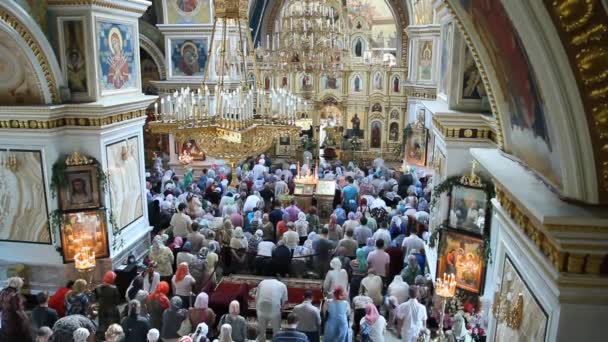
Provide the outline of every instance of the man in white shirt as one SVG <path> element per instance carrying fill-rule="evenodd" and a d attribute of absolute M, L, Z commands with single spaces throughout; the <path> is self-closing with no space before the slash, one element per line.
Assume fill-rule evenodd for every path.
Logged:
<path fill-rule="evenodd" d="M 404 239 L 402 243 L 402 247 L 404 254 L 404 261 L 407 262 L 407 257 L 412 253 L 410 252 L 414 249 L 421 251 L 419 250 L 424 250 L 424 241 L 419 237 L 412 231 L 410 231 L 410 235 Z"/>
<path fill-rule="evenodd" d="M 262 342 L 266 341 L 266 329 L 269 322 L 275 335 L 280 329 L 281 317 L 282 308 L 287 301 L 288 295 L 286 285 L 277 279 L 265 279 L 258 284 L 256 295 L 256 306 L 258 325 L 258 332 L 257 341 Z"/>
<path fill-rule="evenodd" d="M 298 245 L 299 241 L 300 240 L 299 235 L 295 230 L 295 226 L 293 222 L 288 222 L 287 226 L 289 230 L 283 234 L 283 240 L 288 248 L 293 251 Z"/>
<path fill-rule="evenodd" d="M 185 203 L 180 203 L 178 206 L 178 212 L 173 215 L 170 222 L 172 229 L 174 237 L 179 236 L 183 238 L 187 236 L 187 234 L 191 232 L 191 227 L 192 221 L 190 217 L 184 213 L 187 206 Z"/>
<path fill-rule="evenodd" d="M 390 232 L 384 227 L 382 227 L 377 230 L 376 230 L 372 236 L 372 237 L 376 242 L 380 239 L 384 241 L 384 246 L 388 247 L 391 243 L 391 237 Z"/>
<path fill-rule="evenodd" d="M 416 342 L 420 333 L 426 326 L 427 314 L 425 306 L 419 303 L 417 299 L 418 292 L 416 286 L 410 286 L 408 290 L 409 300 L 399 305 L 396 310 L 397 312 L 397 317 L 402 320 L 402 326 L 401 330 L 402 342 Z"/>

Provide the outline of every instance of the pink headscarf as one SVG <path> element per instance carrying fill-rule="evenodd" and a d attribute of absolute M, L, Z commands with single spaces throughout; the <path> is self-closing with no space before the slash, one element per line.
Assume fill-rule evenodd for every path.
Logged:
<path fill-rule="evenodd" d="M 194 305 L 195 308 L 200 309 L 207 309 L 208 307 L 209 296 L 204 292 L 202 292 L 197 295 Z"/>
<path fill-rule="evenodd" d="M 366 322 L 371 325 L 375 324 L 379 317 L 379 314 L 377 309 L 375 305 L 371 303 L 367 303 L 365 307 L 365 314 L 366 312 L 365 318 Z"/>
<path fill-rule="evenodd" d="M 114 282 L 117 276 L 113 271 L 107 271 L 104 275 L 103 279 L 103 283 L 109 285 L 115 284 L 114 283 Z"/>

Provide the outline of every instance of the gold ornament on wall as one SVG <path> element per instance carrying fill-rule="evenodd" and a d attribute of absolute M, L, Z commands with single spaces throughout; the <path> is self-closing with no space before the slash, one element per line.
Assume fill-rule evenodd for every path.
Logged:
<path fill-rule="evenodd" d="M 18 170 L 19 166 L 19 162 L 17 157 L 15 153 L 12 153 L 9 149 L 8 151 L 7 149 L 6 154 L 2 160 L 2 166 L 6 169 L 15 172 Z"/>
<path fill-rule="evenodd" d="M 87 165 L 92 164 L 95 162 L 91 159 L 90 159 L 85 155 L 78 153 L 80 152 L 74 151 L 67 158 L 65 162 L 66 166 L 70 166 Z"/>
<path fill-rule="evenodd" d="M 472 161 L 471 171 L 469 175 L 465 175 L 461 177 L 460 182 L 462 184 L 466 186 L 477 187 L 482 187 L 482 184 L 481 179 L 475 172 L 475 168 L 477 163 L 474 159 L 474 161 Z"/>

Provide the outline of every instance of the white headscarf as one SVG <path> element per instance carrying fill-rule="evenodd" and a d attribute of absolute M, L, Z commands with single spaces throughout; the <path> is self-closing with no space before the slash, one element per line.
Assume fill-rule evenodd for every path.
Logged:
<path fill-rule="evenodd" d="M 339 258 L 336 257 L 332 259 L 330 263 L 330 267 L 333 268 L 331 269 L 337 271 L 341 269 L 342 268 L 342 264 Z"/>
<path fill-rule="evenodd" d="M 201 341 L 201 339 L 207 335 L 209 329 L 208 328 L 207 324 L 203 322 L 204 323 L 199 323 L 192 338 L 193 342 L 197 342 Z"/>

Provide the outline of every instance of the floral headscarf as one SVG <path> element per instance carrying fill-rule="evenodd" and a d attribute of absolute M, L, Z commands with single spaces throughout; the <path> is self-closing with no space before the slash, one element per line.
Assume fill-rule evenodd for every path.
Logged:
<path fill-rule="evenodd" d="M 367 262 L 367 254 L 363 248 L 358 248 L 356 251 L 356 257 L 359 264 L 359 270 L 367 270 L 368 265 Z"/>

